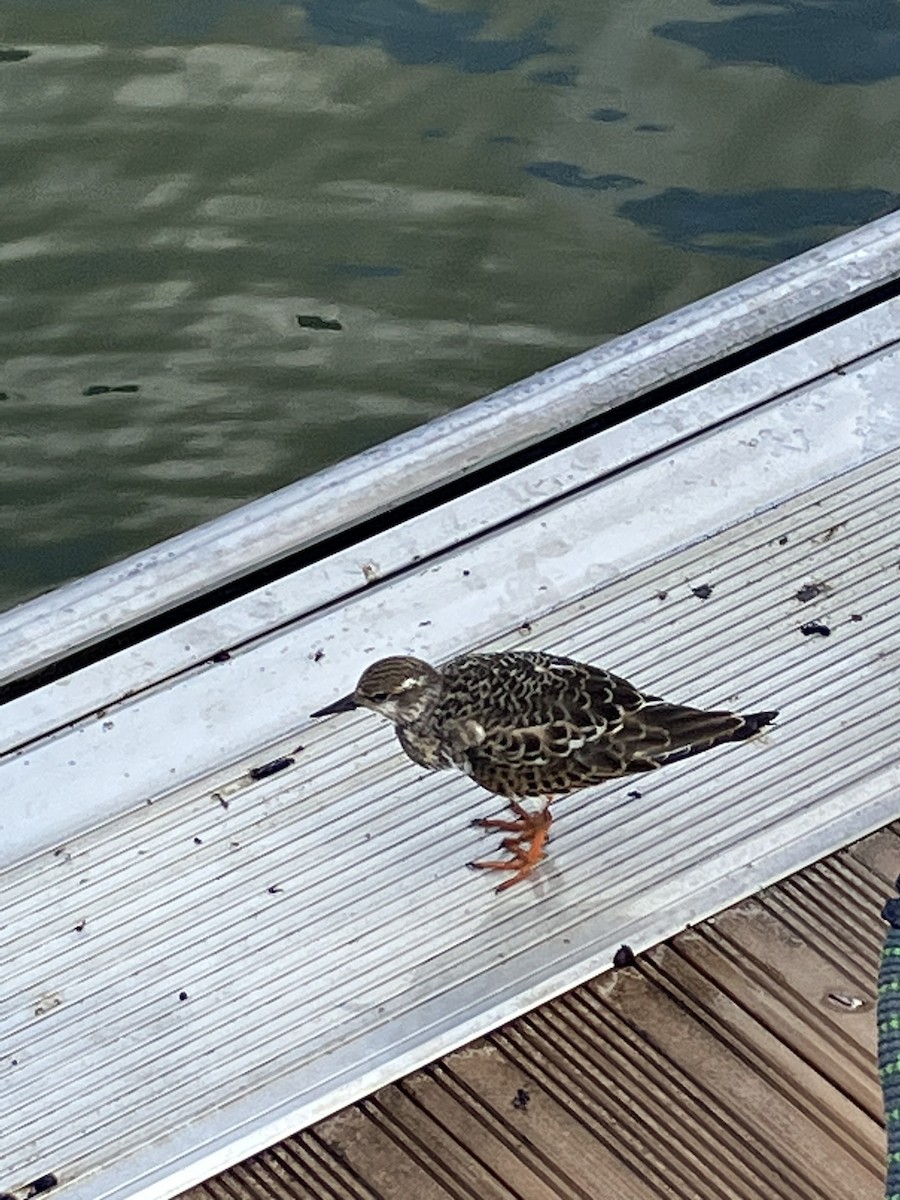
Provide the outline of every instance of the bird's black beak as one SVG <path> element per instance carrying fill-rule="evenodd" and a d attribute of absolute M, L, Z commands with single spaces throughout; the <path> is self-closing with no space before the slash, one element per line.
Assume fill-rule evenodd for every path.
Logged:
<path fill-rule="evenodd" d="M 350 711 L 358 707 L 352 693 L 311 714 L 311 717 L 316 718 L 328 715 L 346 712 Z"/>

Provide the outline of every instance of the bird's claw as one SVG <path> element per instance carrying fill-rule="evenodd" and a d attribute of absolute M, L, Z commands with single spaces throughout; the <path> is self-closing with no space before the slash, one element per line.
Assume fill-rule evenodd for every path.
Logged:
<path fill-rule="evenodd" d="M 503 839 L 500 847 L 511 854 L 510 859 L 485 860 L 470 862 L 468 866 L 477 869 L 512 871 L 513 875 L 495 888 L 495 893 L 503 892 L 529 875 L 545 856 L 544 847 L 548 837 L 552 817 L 548 807 L 535 812 L 529 811 L 514 801 L 510 804 L 516 816 L 516 820 L 489 818 L 476 819 L 471 823 L 479 828 L 494 829 L 509 832 L 512 836 Z"/>
<path fill-rule="evenodd" d="M 471 823 L 474 827 L 512 833 L 517 840 L 528 840 L 549 829 L 552 818 L 548 806 L 536 811 L 527 809 L 514 800 L 510 802 L 510 807 L 515 815 L 515 819 L 490 817 L 473 819 Z"/>
<path fill-rule="evenodd" d="M 470 822 L 473 827 L 490 830 L 496 830 L 513 833 L 520 838 L 530 836 L 530 828 L 520 819 L 512 820 L 497 818 L 475 818 Z"/>

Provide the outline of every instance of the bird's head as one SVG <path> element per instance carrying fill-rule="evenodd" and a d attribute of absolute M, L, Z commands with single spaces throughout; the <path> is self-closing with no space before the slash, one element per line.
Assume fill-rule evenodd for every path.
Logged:
<path fill-rule="evenodd" d="M 441 676 L 432 666 L 420 659 L 404 656 L 396 656 L 379 660 L 369 666 L 362 674 L 353 693 L 311 715 L 317 717 L 364 706 L 386 717 L 396 725 L 408 725 L 418 721 L 436 702 L 441 692 Z"/>

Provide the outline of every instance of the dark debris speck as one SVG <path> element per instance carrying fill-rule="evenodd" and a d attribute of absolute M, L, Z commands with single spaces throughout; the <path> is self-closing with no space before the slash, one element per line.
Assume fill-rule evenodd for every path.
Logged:
<path fill-rule="evenodd" d="M 628 115 L 626 112 L 617 108 L 607 107 L 603 107 L 593 111 L 588 115 L 591 120 L 603 122 L 616 122 L 625 119 Z"/>
<path fill-rule="evenodd" d="M 701 600 L 708 600 L 711 596 L 713 592 L 713 585 L 707 584 L 703 584 L 696 587 L 692 587 L 691 590 L 694 596 Z"/>
<path fill-rule="evenodd" d="M 48 1192 L 59 1185 L 58 1177 L 53 1173 L 46 1173 L 30 1183 L 28 1186 L 27 1199 L 32 1200 L 32 1197 Z"/>
<path fill-rule="evenodd" d="M 296 315 L 297 324 L 302 328 L 320 331 L 341 331 L 343 328 L 342 324 L 336 320 L 323 318 L 317 315 Z"/>
<path fill-rule="evenodd" d="M 613 959 L 613 967 L 616 969 L 622 969 L 636 964 L 636 957 L 630 946 L 623 944 L 616 952 Z"/>
<path fill-rule="evenodd" d="M 627 798 L 634 800 L 642 798 L 642 793 L 637 790 L 632 790 L 627 793 Z"/>
<path fill-rule="evenodd" d="M 783 535 L 778 538 L 778 545 L 784 546 L 788 544 L 789 539 L 787 535 Z"/>
<path fill-rule="evenodd" d="M 530 634 L 532 631 L 532 626 L 530 622 L 526 621 L 522 622 L 518 628 L 518 632 L 521 634 Z"/>
<path fill-rule="evenodd" d="M 90 385 L 82 390 L 82 395 L 88 397 L 113 393 L 122 393 L 131 394 L 139 392 L 139 385 L 133 384 L 122 384 L 120 385 Z"/>
<path fill-rule="evenodd" d="M 795 598 L 802 603 L 806 603 L 814 599 L 818 596 L 828 591 L 827 585 L 820 583 L 812 582 L 803 585 L 795 594 Z"/>
<path fill-rule="evenodd" d="M 512 1102 L 513 1107 L 518 1110 L 525 1111 L 530 1103 L 530 1094 L 525 1088 L 519 1088 Z"/>
<path fill-rule="evenodd" d="M 319 648 L 314 653 L 312 657 L 314 662 L 320 662 L 325 657 L 325 653 L 323 649 Z"/>
<path fill-rule="evenodd" d="M 178 997 L 179 1001 L 186 1001 L 188 998 L 188 993 L 185 991 L 181 991 Z"/>
<path fill-rule="evenodd" d="M 810 621 L 800 626 L 800 632 L 805 636 L 816 636 L 826 637 L 830 636 L 831 632 L 830 628 L 822 623 L 817 621 Z"/>
<path fill-rule="evenodd" d="M 231 659 L 231 653 L 223 648 L 212 655 L 209 660 L 212 663 L 223 663 Z"/>
<path fill-rule="evenodd" d="M 813 538 L 812 540 L 819 540 L 823 542 L 828 542 L 845 526 L 846 522 L 839 522 L 830 527 L 822 534 L 820 539 Z"/>
<path fill-rule="evenodd" d="M 250 779 L 256 781 L 261 780 L 281 771 L 294 764 L 295 760 L 291 757 L 285 756 L 260 765 L 256 767 L 252 767 L 248 772 Z"/>
<path fill-rule="evenodd" d="M 855 623 L 863 621 L 863 616 L 860 614 L 854 613 L 850 615 L 850 621 Z"/>

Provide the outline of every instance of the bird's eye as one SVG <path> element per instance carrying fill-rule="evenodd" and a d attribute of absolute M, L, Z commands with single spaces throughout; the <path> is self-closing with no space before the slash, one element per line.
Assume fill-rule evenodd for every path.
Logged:
<path fill-rule="evenodd" d="M 380 691 L 382 692 L 376 692 L 371 694 L 370 698 L 377 703 L 381 703 L 387 700 L 388 696 L 386 692 Z"/>

